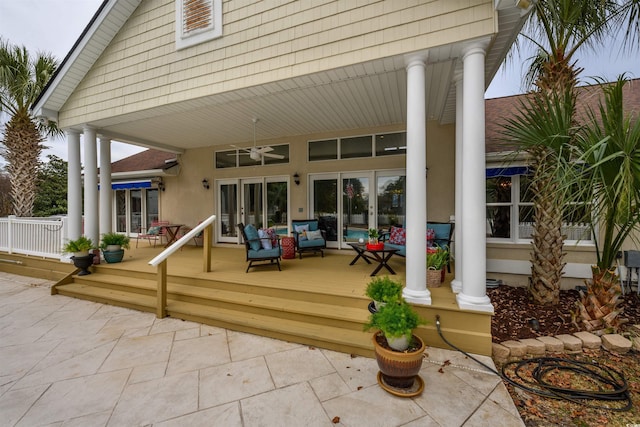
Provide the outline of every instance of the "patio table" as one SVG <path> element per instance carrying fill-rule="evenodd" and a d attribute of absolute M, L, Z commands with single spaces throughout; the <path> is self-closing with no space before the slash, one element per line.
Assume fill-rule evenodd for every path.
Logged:
<path fill-rule="evenodd" d="M 372 264 L 372 261 L 378 262 L 378 265 L 370 275 L 371 276 L 375 276 L 384 266 L 391 274 L 396 275 L 395 271 L 388 265 L 388 260 L 399 250 L 386 245 L 381 249 L 368 249 L 365 243 L 348 243 L 349 246 L 357 252 L 356 257 L 351 261 L 350 265 L 354 265 L 360 258 L 364 259 L 368 264 Z"/>
<path fill-rule="evenodd" d="M 164 248 L 168 247 L 177 240 L 178 233 L 180 229 L 184 224 L 166 224 L 160 226 L 165 229 L 166 233 L 167 242 Z"/>

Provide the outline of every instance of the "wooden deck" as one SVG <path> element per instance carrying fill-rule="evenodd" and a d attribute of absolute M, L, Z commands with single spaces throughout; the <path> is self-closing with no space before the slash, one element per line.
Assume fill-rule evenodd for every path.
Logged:
<path fill-rule="evenodd" d="M 168 283 L 168 316 L 335 350 L 372 357 L 371 333 L 361 330 L 369 314 L 367 308 L 369 301 L 363 294 L 375 266 L 360 260 L 353 266 L 349 265 L 356 253 L 349 250 L 327 250 L 325 256 L 305 254 L 302 259 L 281 260 L 282 272 L 275 265 L 253 268 L 247 274 L 244 248 L 233 245 L 219 245 L 212 249 L 211 272 L 202 272 L 202 248 L 186 247 L 169 258 L 167 267 Z M 26 257 L 12 257 L 24 260 L 21 268 L 14 264 L 0 263 L 0 270 L 58 280 L 52 292 L 79 298 L 151 312 L 155 312 L 157 270 L 147 263 L 162 250 L 140 242 L 140 248 L 127 250 L 122 263 L 95 265 L 91 275 L 79 276 L 71 274 L 73 266 L 50 260 L 51 266 L 41 267 L 47 261 Z M 459 310 L 449 284 L 453 275 L 449 274 L 440 288 L 432 288 L 432 306 L 415 306 L 420 315 L 428 321 L 428 325 L 418 328 L 417 332 L 430 346 L 448 348 L 438 335 L 435 326 L 435 316 L 439 314 L 443 332 L 447 339 L 467 352 L 491 355 L 490 314 Z M 405 282 L 405 259 L 395 256 L 389 263 L 398 274 L 393 277 Z"/>

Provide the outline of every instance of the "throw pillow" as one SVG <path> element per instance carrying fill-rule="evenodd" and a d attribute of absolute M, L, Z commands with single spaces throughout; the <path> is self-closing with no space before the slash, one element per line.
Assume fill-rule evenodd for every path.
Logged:
<path fill-rule="evenodd" d="M 309 224 L 305 224 L 303 225 L 294 225 L 295 232 L 299 234 L 299 240 L 307 240 L 306 233 L 309 229 Z"/>
<path fill-rule="evenodd" d="M 320 230 L 316 230 L 318 231 L 308 231 L 306 232 L 306 236 L 308 240 L 321 240 L 323 239 L 322 234 Z"/>
<path fill-rule="evenodd" d="M 426 237 L 427 243 L 427 247 L 433 247 L 434 245 L 435 236 L 436 234 L 434 229 L 428 228 L 427 229 Z"/>
<path fill-rule="evenodd" d="M 246 225 L 244 230 L 250 246 L 254 250 L 259 250 L 261 247 L 261 243 L 258 232 L 253 224 Z"/>
<path fill-rule="evenodd" d="M 160 232 L 161 227 L 159 226 L 153 226 L 148 229 L 147 234 L 152 235 L 158 235 Z"/>
<path fill-rule="evenodd" d="M 406 245 L 406 230 L 402 228 L 398 227 L 391 227 L 389 239 L 389 243 L 393 244 L 402 245 Z"/>
<path fill-rule="evenodd" d="M 270 239 L 272 244 L 272 247 L 276 247 L 278 244 L 278 237 L 275 229 L 271 228 L 269 228 L 265 230 L 267 234 L 267 235 Z"/>
<path fill-rule="evenodd" d="M 268 235 L 267 231 L 263 229 L 259 229 L 258 232 L 259 235 L 262 248 L 267 249 L 271 249 L 273 248 L 270 236 Z"/>

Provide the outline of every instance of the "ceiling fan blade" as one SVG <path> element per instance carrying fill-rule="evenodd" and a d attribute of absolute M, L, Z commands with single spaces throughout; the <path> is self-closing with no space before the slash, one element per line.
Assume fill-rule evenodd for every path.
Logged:
<path fill-rule="evenodd" d="M 262 156 L 267 157 L 279 159 L 284 159 L 285 156 L 283 155 L 276 154 L 262 153 Z"/>
<path fill-rule="evenodd" d="M 274 150 L 272 147 L 268 146 L 259 147 L 257 151 L 261 153 L 265 153 L 270 152 Z"/>

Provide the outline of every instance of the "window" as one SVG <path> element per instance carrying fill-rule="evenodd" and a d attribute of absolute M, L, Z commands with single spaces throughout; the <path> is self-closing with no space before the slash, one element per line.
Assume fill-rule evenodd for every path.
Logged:
<path fill-rule="evenodd" d="M 222 34 L 222 0 L 176 0 L 176 48 L 179 50 L 207 41 L 220 37 Z"/>
<path fill-rule="evenodd" d="M 533 195 L 531 191 L 531 181 L 527 166 L 518 167 L 490 168 L 486 170 L 486 199 L 487 237 L 497 240 L 514 241 L 530 239 L 534 228 L 534 220 Z M 581 222 L 580 218 L 585 218 L 584 214 L 589 212 L 588 207 L 574 206 L 565 215 L 562 226 L 562 232 L 567 241 L 579 241 L 583 243 L 593 243 L 589 223 Z"/>
<path fill-rule="evenodd" d="M 265 165 L 289 163 L 289 144 L 282 144 L 280 145 L 269 145 L 273 150 L 266 153 L 257 161 L 250 157 L 249 152 L 250 148 L 219 151 L 214 153 L 214 160 L 216 169 L 230 168 L 261 165 Z M 277 157 L 269 156 L 271 155 L 276 155 Z"/>
<path fill-rule="evenodd" d="M 368 135 L 316 141 L 308 141 L 308 155 L 309 161 L 315 161 L 360 158 L 368 158 L 376 156 L 401 155 L 406 155 L 406 132 L 395 132 L 386 134 Z"/>

